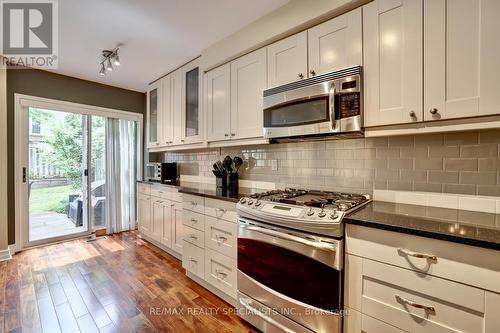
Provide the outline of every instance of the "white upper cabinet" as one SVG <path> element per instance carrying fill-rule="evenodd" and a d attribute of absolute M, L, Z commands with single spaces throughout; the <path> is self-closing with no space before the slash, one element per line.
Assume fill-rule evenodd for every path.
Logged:
<path fill-rule="evenodd" d="M 299 79 L 308 77 L 307 58 L 307 30 L 272 44 L 267 47 L 267 54 L 268 86 L 272 87 L 299 80 Z"/>
<path fill-rule="evenodd" d="M 312 28 L 308 30 L 308 46 L 309 68 L 309 76 L 320 74 L 362 64 L 362 18 L 361 7 Z"/>
<path fill-rule="evenodd" d="M 425 65 L 424 80 L 424 114 L 425 120 L 433 120 L 480 116 L 500 113 L 500 94 L 498 90 L 500 86 L 500 21 L 498 15 L 500 11 L 500 0 L 425 0 L 424 27 L 424 61 Z"/>
<path fill-rule="evenodd" d="M 181 140 L 184 140 L 183 136 L 182 111 L 182 74 L 181 69 L 179 69 L 169 74 L 170 80 L 170 102 L 172 113 L 172 140 L 174 145 L 179 145 L 183 143 Z"/>
<path fill-rule="evenodd" d="M 150 85 L 147 94 L 147 144 L 148 148 L 151 148 L 160 146 L 160 141 L 162 137 L 161 129 L 162 130 L 160 115 L 162 103 L 162 81 L 160 80 Z"/>
<path fill-rule="evenodd" d="M 181 68 L 182 78 L 182 90 L 181 121 L 183 128 L 181 136 L 181 143 L 195 143 L 203 141 L 203 122 L 201 108 L 201 77 L 199 65 L 199 60 L 197 59 L 189 63 Z"/>
<path fill-rule="evenodd" d="M 263 133 L 263 91 L 266 87 L 266 49 L 260 49 L 235 60 L 231 64 L 231 97 L 230 101 L 231 105 L 231 129 L 230 133 L 231 139 L 237 139 L 262 137 Z"/>
<path fill-rule="evenodd" d="M 161 106 L 162 104 L 160 120 L 161 118 L 161 132 L 162 134 L 160 142 L 161 145 L 169 145 L 173 143 L 173 119 L 174 109 L 172 108 L 171 79 L 170 75 L 162 79 L 162 97 Z"/>
<path fill-rule="evenodd" d="M 213 141 L 226 140 L 230 138 L 231 123 L 230 119 L 231 115 L 231 104 L 230 100 L 231 92 L 231 83 L 230 85 L 231 75 L 230 64 L 226 64 L 208 72 L 205 76 L 206 84 L 206 89 L 205 93 L 207 112 L 207 137 L 208 141 Z"/>
<path fill-rule="evenodd" d="M 423 17 L 422 0 L 376 0 L 363 7 L 363 37 L 365 96 L 365 127 L 374 126 L 417 122 L 423 120 L 423 30 L 422 23 Z"/>

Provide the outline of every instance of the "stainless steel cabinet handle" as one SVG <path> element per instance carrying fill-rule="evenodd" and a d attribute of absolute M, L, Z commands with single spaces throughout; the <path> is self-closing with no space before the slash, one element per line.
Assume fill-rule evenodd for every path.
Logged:
<path fill-rule="evenodd" d="M 225 276 L 229 275 L 228 274 L 220 269 L 216 269 L 216 273 L 225 277 Z"/>
<path fill-rule="evenodd" d="M 192 201 L 190 203 L 192 206 L 196 206 L 198 204 L 196 202 Z"/>
<path fill-rule="evenodd" d="M 335 252 L 337 250 L 336 246 L 320 242 L 308 240 L 298 237 L 293 235 L 285 234 L 281 232 L 255 226 L 248 226 L 240 224 L 240 228 L 258 232 L 266 235 L 278 238 L 285 240 L 296 242 L 313 247 L 324 250 L 331 251 Z"/>
<path fill-rule="evenodd" d="M 400 302 L 404 303 L 408 305 L 419 309 L 423 309 L 428 312 L 435 312 L 435 308 L 432 306 L 425 305 L 417 303 L 413 301 L 402 297 L 398 295 L 395 295 L 396 299 Z"/>
<path fill-rule="evenodd" d="M 190 238 L 194 240 L 198 239 L 198 237 L 196 235 L 192 234 L 188 236 L 190 237 Z"/>
<path fill-rule="evenodd" d="M 410 117 L 412 118 L 416 118 L 416 113 L 414 111 L 410 111 L 409 114 Z"/>
<path fill-rule="evenodd" d="M 312 76 L 315 76 L 316 74 L 317 73 L 313 70 L 311 70 L 310 73 Z"/>
<path fill-rule="evenodd" d="M 286 333 L 295 333 L 294 331 L 286 327 L 272 318 L 267 316 L 257 309 L 251 306 L 251 300 L 243 298 L 240 298 L 239 301 L 242 306 L 248 310 L 253 314 L 259 317 L 265 321 Z"/>
<path fill-rule="evenodd" d="M 233 137 L 237 135 L 235 133 L 231 133 L 232 138 Z"/>
<path fill-rule="evenodd" d="M 199 221 L 197 219 L 191 218 L 190 221 L 194 223 L 197 223 Z"/>
<path fill-rule="evenodd" d="M 230 135 L 226 133 L 226 134 L 223 135 L 226 137 L 228 137 Z"/>
<path fill-rule="evenodd" d="M 433 114 L 433 115 L 438 113 L 438 109 L 436 108 L 432 108 L 428 111 L 432 114 Z"/>
<path fill-rule="evenodd" d="M 298 76 L 300 79 L 303 79 L 304 77 L 305 76 L 301 73 L 299 73 Z"/>
<path fill-rule="evenodd" d="M 197 263 L 195 262 L 199 262 L 197 260 L 191 257 L 190 256 L 189 261 Z"/>
<path fill-rule="evenodd" d="M 215 237 L 218 241 L 225 242 L 227 239 L 227 237 L 220 235 L 216 235 Z"/>
<path fill-rule="evenodd" d="M 181 142 L 185 142 L 185 140 L 183 139 L 181 139 Z"/>
<path fill-rule="evenodd" d="M 400 248 L 399 247 L 398 251 L 408 256 L 410 256 L 418 258 L 425 259 L 433 261 L 437 261 L 437 256 L 428 254 L 414 252 L 406 249 Z"/>
<path fill-rule="evenodd" d="M 226 213 L 226 209 L 220 208 L 215 208 L 216 213 L 217 212 Z"/>

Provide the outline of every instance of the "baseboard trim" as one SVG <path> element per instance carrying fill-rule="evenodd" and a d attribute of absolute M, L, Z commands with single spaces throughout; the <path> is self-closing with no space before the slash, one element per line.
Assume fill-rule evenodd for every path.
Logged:
<path fill-rule="evenodd" d="M 5 261 L 12 259 L 12 257 L 11 252 L 9 248 L 8 248 L 4 250 L 0 250 L 0 262 Z"/>
<path fill-rule="evenodd" d="M 155 240 L 147 236 L 142 233 L 140 233 L 141 238 L 160 248 L 162 250 L 172 256 L 178 259 L 178 260 L 182 260 L 182 255 L 171 249 L 167 247 Z"/>

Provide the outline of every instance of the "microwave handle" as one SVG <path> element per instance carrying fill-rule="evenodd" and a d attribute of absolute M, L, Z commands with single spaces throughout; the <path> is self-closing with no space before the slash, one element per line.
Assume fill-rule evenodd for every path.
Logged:
<path fill-rule="evenodd" d="M 337 121 L 335 118 L 335 106 L 336 108 L 335 101 L 335 97 L 336 91 L 334 82 L 332 82 L 329 92 L 329 102 L 330 122 L 330 126 L 332 131 L 336 131 L 337 127 Z"/>

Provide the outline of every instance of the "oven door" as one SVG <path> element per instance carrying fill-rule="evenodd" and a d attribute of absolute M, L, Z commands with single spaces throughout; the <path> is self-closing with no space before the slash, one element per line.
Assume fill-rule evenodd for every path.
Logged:
<path fill-rule="evenodd" d="M 238 245 L 237 252 L 239 305 L 242 310 L 243 317 L 258 327 L 263 327 L 255 322 L 256 317 L 261 322 L 271 323 L 275 321 L 280 322 L 279 316 L 266 316 L 266 312 L 247 314 L 256 311 L 247 304 L 254 300 L 276 311 L 286 319 L 290 319 L 314 332 L 340 332 L 342 323 L 340 314 L 342 307 L 342 264 L 343 246 L 342 241 L 331 238 L 323 238 L 319 241 L 313 236 L 309 236 L 286 229 L 267 226 L 261 223 L 240 218 L 239 222 Z"/>
<path fill-rule="evenodd" d="M 264 134 L 264 138 L 273 138 L 299 136 L 323 134 L 339 132 L 340 128 L 337 126 L 335 110 L 336 109 L 335 82 L 329 81 L 288 91 L 281 92 L 264 97 L 264 108 L 263 112 Z"/>

